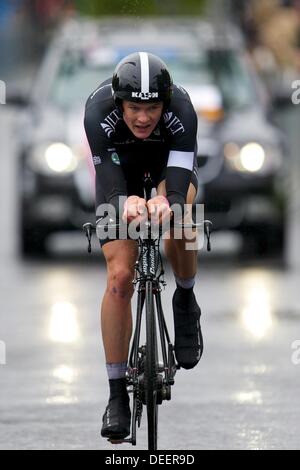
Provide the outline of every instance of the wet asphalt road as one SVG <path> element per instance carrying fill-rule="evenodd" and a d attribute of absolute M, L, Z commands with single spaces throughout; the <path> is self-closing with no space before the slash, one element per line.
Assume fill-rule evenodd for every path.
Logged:
<path fill-rule="evenodd" d="M 244 263 L 239 260 L 232 239 L 215 238 L 215 252 L 210 255 L 200 253 L 197 296 L 203 311 L 202 324 L 205 342 L 205 353 L 198 367 L 191 371 L 178 371 L 171 401 L 163 404 L 159 410 L 159 449 L 300 449 L 300 351 L 291 348 L 295 340 L 300 340 L 300 294 L 300 264 L 298 247 L 300 218 L 297 208 L 299 164 L 295 152 L 294 165 L 294 202 L 290 224 L 289 269 L 282 268 L 275 259 L 265 263 L 260 260 Z M 11 128 L 15 115 L 1 108 L 0 113 L 0 134 L 1 138 L 0 175 L 1 233 L 0 256 L 0 339 L 6 346 L 6 365 L 0 365 L 0 449 L 112 449 L 112 445 L 99 437 L 100 421 L 107 399 L 107 382 L 98 324 L 98 311 L 105 284 L 105 269 L 100 253 L 91 257 L 85 254 L 85 240 L 80 236 L 59 238 L 54 244 L 53 259 L 23 263 L 16 254 L 15 157 Z M 167 320 L 171 326 L 171 301 L 174 285 L 171 273 L 167 270 L 168 286 L 162 297 Z M 139 433 L 136 449 L 147 449 L 145 417 Z M 294 133 L 295 119 L 288 116 L 285 122 L 289 132 Z M 124 444 L 116 449 L 135 450 L 130 445 Z M 295 137 L 294 150 L 299 145 Z"/>

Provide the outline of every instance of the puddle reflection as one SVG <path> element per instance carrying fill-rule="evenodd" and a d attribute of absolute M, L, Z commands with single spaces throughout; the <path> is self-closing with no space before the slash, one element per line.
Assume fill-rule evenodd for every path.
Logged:
<path fill-rule="evenodd" d="M 241 320 L 244 328 L 256 339 L 262 339 L 270 333 L 274 323 L 273 312 L 273 308 L 271 296 L 271 280 L 267 274 L 267 273 L 256 271 L 254 272 L 248 273 L 242 281 L 243 293 L 241 315 Z"/>
<path fill-rule="evenodd" d="M 239 392 L 234 395 L 234 401 L 239 403 L 240 404 L 249 404 L 262 405 L 263 403 L 262 395 L 260 391 L 258 390 L 254 390 L 252 391 L 243 391 Z"/>
<path fill-rule="evenodd" d="M 53 371 L 53 377 L 60 380 L 65 383 L 69 384 L 73 383 L 77 375 L 76 371 L 70 367 L 69 367 L 65 365 L 62 365 L 58 367 Z"/>
<path fill-rule="evenodd" d="M 52 306 L 51 311 L 51 316 L 49 334 L 50 339 L 55 342 L 64 343 L 73 343 L 79 340 L 80 335 L 79 326 L 77 318 L 77 310 L 73 304 L 69 302 L 57 302 Z"/>
<path fill-rule="evenodd" d="M 48 404 L 60 405 L 73 404 L 78 403 L 78 399 L 76 395 L 74 395 L 72 389 L 77 376 L 77 371 L 71 367 L 63 364 L 53 370 L 52 375 L 51 387 L 49 397 L 47 397 L 46 402 Z"/>
<path fill-rule="evenodd" d="M 47 398 L 46 401 L 47 404 L 61 405 L 74 404 L 78 403 L 78 399 L 76 396 L 72 396 L 67 394 L 63 395 L 59 395 Z"/>

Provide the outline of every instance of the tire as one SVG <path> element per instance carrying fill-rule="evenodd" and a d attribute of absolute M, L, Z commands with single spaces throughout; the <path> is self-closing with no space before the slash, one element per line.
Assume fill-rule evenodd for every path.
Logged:
<path fill-rule="evenodd" d="M 158 415 L 157 392 L 157 354 L 156 331 L 154 309 L 154 304 L 152 288 L 152 282 L 147 280 L 146 287 L 146 347 L 145 370 L 145 390 L 147 414 L 148 426 L 148 450 L 157 450 L 157 425 Z"/>

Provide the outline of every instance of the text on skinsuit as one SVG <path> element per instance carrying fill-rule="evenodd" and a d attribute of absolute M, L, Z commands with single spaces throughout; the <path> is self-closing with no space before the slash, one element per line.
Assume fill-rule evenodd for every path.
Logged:
<path fill-rule="evenodd" d="M 103 128 L 109 138 L 111 135 L 111 134 L 115 132 L 115 129 L 117 124 L 122 118 L 118 112 L 117 110 L 113 110 L 104 120 L 104 122 L 100 123 L 102 128 Z"/>
<path fill-rule="evenodd" d="M 175 116 L 173 112 L 168 112 L 163 115 L 164 121 L 166 125 L 166 128 L 170 130 L 173 136 L 174 135 L 178 133 L 184 133 L 185 129 L 181 121 Z"/>

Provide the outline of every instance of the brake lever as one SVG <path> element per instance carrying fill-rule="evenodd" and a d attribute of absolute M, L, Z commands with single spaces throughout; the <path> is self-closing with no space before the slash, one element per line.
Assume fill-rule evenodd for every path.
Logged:
<path fill-rule="evenodd" d="M 91 246 L 92 232 L 92 225 L 91 223 L 87 223 L 82 226 L 84 227 L 82 227 L 85 232 L 88 242 L 88 253 L 90 254 L 92 250 Z"/>
<path fill-rule="evenodd" d="M 211 232 L 212 222 L 208 220 L 205 220 L 204 223 L 204 230 L 207 240 L 207 251 L 211 252 L 211 244 L 210 240 Z"/>

